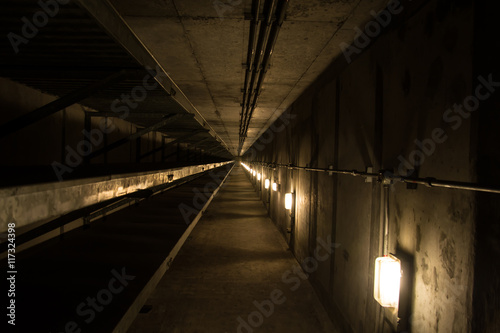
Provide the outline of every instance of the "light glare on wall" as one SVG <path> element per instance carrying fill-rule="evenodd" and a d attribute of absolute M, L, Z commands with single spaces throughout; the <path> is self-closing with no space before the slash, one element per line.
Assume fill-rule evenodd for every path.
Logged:
<path fill-rule="evenodd" d="M 291 210 L 292 209 L 292 205 L 293 197 L 292 193 L 286 193 L 285 196 L 285 207 L 287 210 Z"/>
<path fill-rule="evenodd" d="M 269 179 L 265 179 L 265 189 L 269 189 L 270 184 L 270 180 Z"/>
<path fill-rule="evenodd" d="M 272 188 L 273 191 L 277 191 L 277 184 L 278 183 L 274 182 L 273 181 Z"/>
<path fill-rule="evenodd" d="M 384 307 L 390 307 L 397 308 L 399 304 L 400 283 L 401 275 L 401 261 L 392 255 L 376 258 L 375 265 L 374 290 L 374 299 Z"/>
<path fill-rule="evenodd" d="M 257 171 L 253 170 L 253 176 L 256 176 L 256 172 Z"/>
<path fill-rule="evenodd" d="M 258 173 L 257 176 L 257 180 L 259 180 L 260 182 L 261 178 L 261 173 Z"/>

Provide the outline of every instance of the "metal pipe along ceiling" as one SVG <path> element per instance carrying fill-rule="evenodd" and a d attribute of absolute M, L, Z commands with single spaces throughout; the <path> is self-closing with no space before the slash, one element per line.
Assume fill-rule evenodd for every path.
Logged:
<path fill-rule="evenodd" d="M 270 66 L 270 62 L 277 39 L 280 30 L 285 18 L 286 8 L 288 4 L 288 0 L 285 0 L 280 2 L 279 6 L 276 12 L 277 19 L 273 25 L 266 49 L 266 51 L 262 65 L 260 75 L 255 94 L 253 96 L 253 100 L 252 105 L 244 131 L 247 132 L 249 123 L 252 116 L 257 103 L 258 98 L 260 94 L 265 77 L 266 73 Z"/>
<path fill-rule="evenodd" d="M 242 111 L 240 123 L 240 144 L 239 149 L 241 150 L 244 140 L 245 132 L 244 130 L 247 119 L 251 101 L 254 93 L 254 85 L 256 81 L 256 77 L 261 69 L 262 56 L 265 51 L 265 43 L 268 37 L 272 20 L 276 0 L 266 0 L 264 7 L 265 22 L 260 23 L 260 32 L 257 36 L 253 36 L 253 40 L 249 37 L 249 49 L 251 42 L 254 46 L 255 38 L 258 37 L 258 40 L 255 52 L 251 52 L 255 55 L 248 63 L 247 74 L 251 79 L 249 85 L 245 85 L 244 90 L 248 92 L 244 96 L 242 104 Z M 260 22 L 259 15 L 260 1 L 254 0 L 252 4 L 252 10 L 257 10 L 252 13 L 254 21 Z"/>
<path fill-rule="evenodd" d="M 243 94 L 242 111 L 240 121 L 240 136 L 238 153 L 241 153 L 248 129 L 249 124 L 258 99 L 267 70 L 270 65 L 270 61 L 277 38 L 285 17 L 288 0 L 279 0 L 278 5 L 276 0 L 266 0 L 264 7 L 264 22 L 260 23 L 260 30 L 256 49 L 254 51 L 256 35 L 255 34 L 259 21 L 258 14 L 260 5 L 260 1 L 254 0 L 252 4 L 253 17 L 251 25 L 249 43 L 249 49 L 247 59 L 247 70 L 244 83 Z M 274 11 L 276 14 L 276 19 L 273 24 Z M 250 83 L 248 86 L 248 79 L 251 75 Z"/>
<path fill-rule="evenodd" d="M 260 10 L 260 0 L 254 0 L 252 3 L 252 17 L 250 29 L 249 45 L 248 49 L 247 58 L 247 70 L 245 74 L 245 78 L 243 92 L 242 112 L 240 121 L 242 122 L 243 119 L 247 95 L 249 93 L 248 86 L 249 81 L 252 73 L 254 69 L 254 61 L 256 49 L 256 44 L 257 30 L 260 22 L 259 18 Z"/>

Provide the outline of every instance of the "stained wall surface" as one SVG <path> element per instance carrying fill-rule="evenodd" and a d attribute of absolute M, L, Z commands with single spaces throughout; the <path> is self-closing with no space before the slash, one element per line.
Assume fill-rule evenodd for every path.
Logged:
<path fill-rule="evenodd" d="M 375 181 L 369 184 L 361 177 L 297 170 L 284 167 L 269 168 L 260 164 L 274 163 L 304 167 L 365 171 L 368 166 L 375 171 L 386 170 L 405 175 L 412 169 L 414 176 L 468 182 L 477 181 L 477 113 L 467 111 L 481 81 L 473 75 L 473 6 L 468 2 L 453 3 L 440 1 L 430 1 L 376 38 L 351 62 L 342 59 L 333 64 L 262 136 L 243 158 L 266 177 L 280 184 L 282 189 L 270 194 L 269 212 L 271 217 L 290 245 L 299 262 L 313 255 L 317 242 L 330 236 L 339 246 L 328 260 L 320 262 L 309 278 L 332 317 L 341 323 L 345 332 L 391 332 L 395 321 L 392 312 L 380 307 L 373 297 L 374 259 L 382 254 L 382 217 L 383 187 Z M 400 308 L 401 329 L 416 332 L 468 332 L 471 328 L 473 316 L 474 235 L 478 208 L 476 194 L 468 191 L 433 188 L 419 185 L 416 189 L 408 189 L 405 184 L 395 183 L 388 190 L 389 238 L 389 252 L 410 262 L 410 284 L 406 287 L 410 295 L 409 308 Z M 289 213 L 284 209 L 284 195 L 288 192 L 296 192 L 296 210 L 295 225 L 291 225 Z M 263 200 L 267 200 L 267 191 L 260 186 Z M 458 113 L 454 105 L 463 106 Z M 487 80 L 489 72 L 481 74 Z M 488 88 L 483 85 L 482 94 Z"/>

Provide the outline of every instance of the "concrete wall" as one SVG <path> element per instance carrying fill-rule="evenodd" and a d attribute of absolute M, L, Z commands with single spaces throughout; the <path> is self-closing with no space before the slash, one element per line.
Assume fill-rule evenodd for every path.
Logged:
<path fill-rule="evenodd" d="M 0 232 L 6 231 L 8 223 L 15 223 L 17 228 L 25 227 L 37 222 L 46 221 L 81 208 L 140 190 L 167 183 L 222 166 L 232 162 L 222 162 L 218 163 L 203 164 L 150 172 L 117 175 L 49 183 L 10 187 L 0 189 Z"/>
<path fill-rule="evenodd" d="M 373 298 L 374 259 L 382 254 L 382 186 L 376 182 L 368 183 L 360 177 L 288 169 L 284 167 L 271 168 L 259 166 L 256 162 L 286 164 L 306 167 L 329 168 L 365 171 L 367 167 L 405 172 L 413 168 L 416 176 L 467 182 L 476 182 L 477 114 L 451 121 L 446 111 L 455 104 L 461 105 L 467 96 L 474 95 L 475 85 L 472 62 L 473 24 L 473 8 L 469 1 L 455 2 L 429 1 L 378 38 L 356 59 L 348 65 L 341 60 L 333 64 L 252 147 L 243 159 L 263 173 L 263 179 L 270 178 L 281 184 L 281 192 L 271 192 L 270 215 L 285 238 L 289 239 L 290 218 L 284 208 L 284 193 L 296 191 L 296 220 L 290 244 L 299 262 L 314 254 L 318 238 L 325 239 L 329 236 L 340 245 L 329 259 L 321 262 L 310 278 L 318 294 L 334 319 L 342 325 L 344 332 L 390 332 L 394 330 L 395 316 L 390 310 L 382 308 Z M 476 194 L 472 192 L 419 186 L 415 189 L 407 189 L 405 184 L 399 183 L 389 187 L 389 251 L 406 260 L 413 270 L 408 287 L 410 296 L 409 309 L 400 308 L 399 316 L 403 318 L 399 330 L 418 332 L 467 332 L 471 330 L 474 259 L 474 237 L 477 208 Z"/>
<path fill-rule="evenodd" d="M 500 197 L 483 193 L 477 197 L 477 225 L 475 238 L 476 254 L 475 259 L 473 309 L 473 332 L 491 333 L 500 331 Z M 482 104 L 478 111 L 479 119 L 478 142 L 478 182 L 500 187 L 500 138 L 500 132 L 497 127 L 500 122 L 500 94 L 496 92 Z M 495 82 L 500 80 L 500 50 L 496 43 L 490 43 L 491 34 L 498 34 L 499 28 L 495 18 L 496 14 L 485 2 L 476 2 L 475 7 L 475 28 L 474 57 L 475 77 L 491 72 Z"/>

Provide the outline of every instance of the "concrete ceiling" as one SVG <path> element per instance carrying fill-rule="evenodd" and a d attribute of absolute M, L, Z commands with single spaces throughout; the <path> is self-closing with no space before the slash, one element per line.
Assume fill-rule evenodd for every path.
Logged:
<path fill-rule="evenodd" d="M 241 106 L 250 26 L 251 0 L 149 0 L 145 1 L 129 0 L 109 0 L 129 25 L 229 148 L 233 155 L 238 155 L 239 133 Z M 258 103 L 250 123 L 246 139 L 241 153 L 247 150 L 253 143 L 272 123 L 317 77 L 336 57 L 342 54 L 339 45 L 343 42 L 350 44 L 354 39 L 356 26 L 363 28 L 365 23 L 373 18 L 369 11 L 379 11 L 387 4 L 387 0 L 290 0 L 285 21 L 279 34 L 271 62 Z"/>

